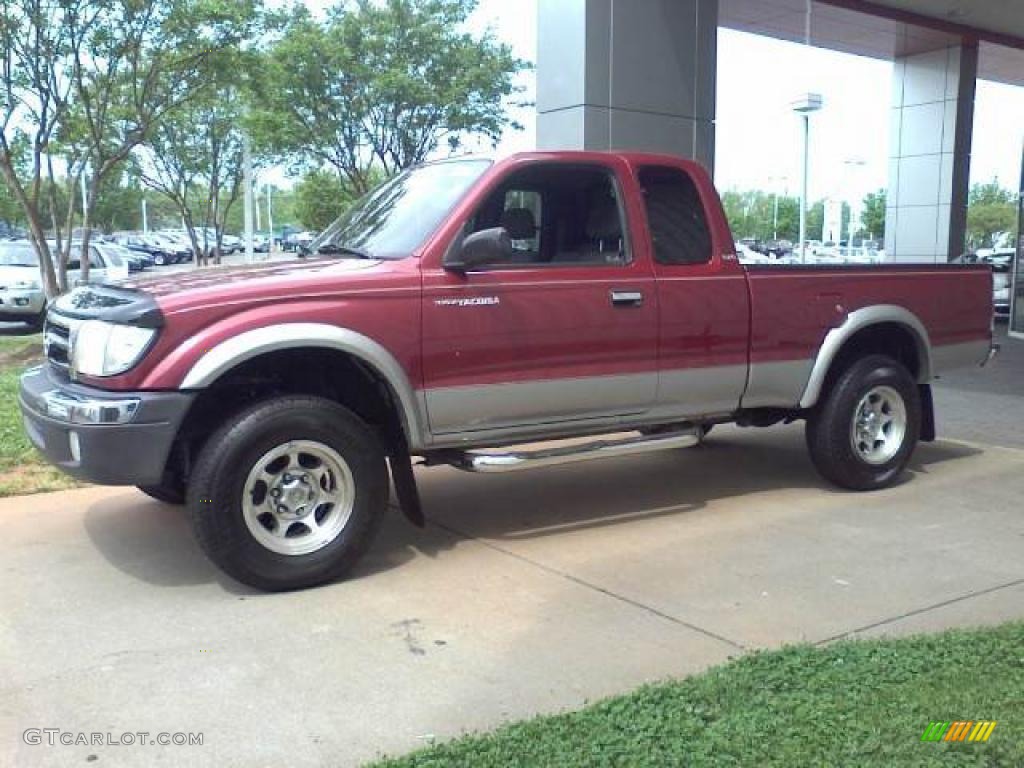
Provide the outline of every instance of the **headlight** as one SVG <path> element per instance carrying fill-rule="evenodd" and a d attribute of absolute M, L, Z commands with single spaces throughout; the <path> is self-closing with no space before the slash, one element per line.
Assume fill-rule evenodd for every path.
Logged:
<path fill-rule="evenodd" d="M 72 372 L 99 377 L 116 375 L 127 371 L 139 361 L 156 335 L 157 330 L 88 319 L 78 327 L 72 340 Z"/>
<path fill-rule="evenodd" d="M 17 281 L 12 284 L 12 287 L 16 289 L 27 290 L 34 290 L 39 288 L 39 282 L 34 280 L 30 280 L 26 281 Z"/>

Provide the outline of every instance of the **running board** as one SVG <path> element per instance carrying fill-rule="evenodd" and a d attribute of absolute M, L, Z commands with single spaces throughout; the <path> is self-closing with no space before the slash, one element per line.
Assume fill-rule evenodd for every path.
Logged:
<path fill-rule="evenodd" d="M 464 471 L 479 473 L 500 473 L 579 462 L 596 459 L 626 456 L 662 450 L 696 446 L 700 441 L 700 427 L 683 430 L 615 440 L 603 440 L 545 449 L 502 452 L 472 451 L 446 451 L 442 461 Z"/>

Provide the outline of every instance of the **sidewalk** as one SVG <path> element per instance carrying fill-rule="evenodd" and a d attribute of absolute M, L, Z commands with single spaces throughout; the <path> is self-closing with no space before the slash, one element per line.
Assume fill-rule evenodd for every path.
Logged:
<path fill-rule="evenodd" d="M 899 487 L 874 494 L 847 494 L 824 486 L 808 463 L 799 427 L 771 430 L 717 429 L 705 447 L 503 476 L 473 476 L 438 467 L 419 475 L 430 525 L 420 532 L 394 514 L 356 579 L 318 589 L 280 596 L 256 594 L 220 576 L 193 544 L 184 511 L 153 502 L 134 490 L 96 488 L 0 501 L 0 554 L 5 584 L 0 603 L 0 765 L 81 765 L 95 753 L 100 765 L 345 766 L 532 715 L 566 709 L 661 678 L 687 675 L 752 649 L 862 635 L 898 634 L 1024 617 L 1024 451 L 942 442 L 919 449 L 912 476 Z M 203 746 L 26 746 L 19 740 L 23 729 L 36 727 L 91 732 L 203 732 Z"/>

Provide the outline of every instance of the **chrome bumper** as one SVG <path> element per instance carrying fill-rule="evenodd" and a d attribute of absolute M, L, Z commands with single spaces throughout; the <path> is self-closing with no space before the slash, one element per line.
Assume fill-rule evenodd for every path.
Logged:
<path fill-rule="evenodd" d="M 94 399 L 54 389 L 39 394 L 25 397 L 27 403 L 42 415 L 71 424 L 100 425 L 126 424 L 132 421 L 139 410 L 140 398 L 110 399 Z"/>

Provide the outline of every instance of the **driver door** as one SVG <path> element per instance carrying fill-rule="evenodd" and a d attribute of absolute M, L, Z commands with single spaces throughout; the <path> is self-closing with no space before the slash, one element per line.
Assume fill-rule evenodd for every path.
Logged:
<path fill-rule="evenodd" d="M 650 264 L 634 259 L 630 241 L 630 217 L 621 190 L 624 179 L 613 164 L 571 165 L 546 161 L 508 172 L 466 224 L 466 233 L 501 226 L 508 230 L 514 248 L 505 261 L 459 274 L 436 268 L 424 270 L 423 317 L 423 368 L 426 403 L 432 434 L 447 435 L 519 429 L 643 413 L 655 402 L 657 382 L 657 299 Z"/>

